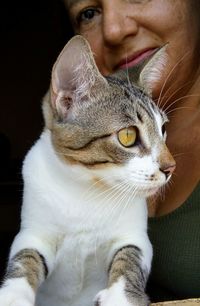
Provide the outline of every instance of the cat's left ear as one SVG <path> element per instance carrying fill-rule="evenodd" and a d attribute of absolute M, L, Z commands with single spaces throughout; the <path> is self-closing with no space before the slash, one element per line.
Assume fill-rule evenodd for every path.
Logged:
<path fill-rule="evenodd" d="M 102 89 L 103 86 L 107 85 L 107 81 L 100 73 L 97 67 L 91 50 L 89 44 L 83 36 L 76 35 L 66 44 L 53 67 L 52 73 L 51 88 L 51 100 L 53 108 L 55 109 L 61 118 L 66 118 L 69 113 L 71 108 L 73 104 L 82 102 L 89 99 L 90 96 L 95 95 L 95 92 Z"/>

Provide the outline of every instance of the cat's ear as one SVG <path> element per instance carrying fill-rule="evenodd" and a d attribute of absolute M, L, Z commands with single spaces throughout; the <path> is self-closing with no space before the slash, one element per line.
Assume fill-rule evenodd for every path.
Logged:
<path fill-rule="evenodd" d="M 65 46 L 53 67 L 52 73 L 51 88 L 51 101 L 53 106 L 61 117 L 64 118 L 68 115 L 69 110 L 73 103 L 79 103 L 84 100 L 88 99 L 96 91 L 100 89 L 100 86 L 105 86 L 107 83 L 106 79 L 101 75 L 96 65 L 92 52 L 88 43 L 82 36 L 78 35 L 72 38 Z"/>
<path fill-rule="evenodd" d="M 138 81 L 138 85 L 140 86 L 150 95 L 152 94 L 152 90 L 156 83 L 159 81 L 164 70 L 166 65 L 166 46 L 168 45 L 164 45 L 164 46 L 160 48 L 145 62 L 143 64 L 139 73 Z"/>
<path fill-rule="evenodd" d="M 133 67 L 128 69 L 127 71 L 123 70 L 118 71 L 115 75 L 122 79 L 127 81 L 143 89 L 147 94 L 151 96 L 152 94 L 152 90 L 157 82 L 159 81 L 164 69 L 166 65 L 166 46 L 168 45 L 165 45 L 154 52 L 150 57 L 139 64 Z"/>

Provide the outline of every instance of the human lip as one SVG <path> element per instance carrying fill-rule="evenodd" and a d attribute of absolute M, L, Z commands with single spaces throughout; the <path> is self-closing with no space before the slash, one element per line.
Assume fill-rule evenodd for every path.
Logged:
<path fill-rule="evenodd" d="M 153 54 L 159 48 L 147 48 L 136 52 L 132 55 L 121 60 L 117 66 L 118 69 L 124 69 L 129 68 L 135 66 Z"/>

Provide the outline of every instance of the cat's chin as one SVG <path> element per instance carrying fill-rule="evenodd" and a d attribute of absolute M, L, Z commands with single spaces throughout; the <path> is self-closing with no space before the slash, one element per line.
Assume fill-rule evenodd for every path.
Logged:
<path fill-rule="evenodd" d="M 147 188 L 143 188 L 140 192 L 139 190 L 138 195 L 146 198 L 153 196 L 159 192 L 160 188 L 161 187 L 151 187 Z"/>

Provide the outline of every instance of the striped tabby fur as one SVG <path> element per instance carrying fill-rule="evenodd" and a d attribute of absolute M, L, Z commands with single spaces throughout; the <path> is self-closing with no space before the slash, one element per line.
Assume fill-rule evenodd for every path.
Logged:
<path fill-rule="evenodd" d="M 150 89 L 164 63 L 164 51 L 160 50 L 147 62 L 138 67 L 136 72 L 130 71 L 129 80 L 124 72 L 120 72 L 106 78 L 100 75 L 87 42 L 78 35 L 68 43 L 60 55 L 53 69 L 50 91 L 46 96 L 43 104 L 45 127 L 40 138 L 26 155 L 23 167 L 24 189 L 20 232 L 15 238 L 11 248 L 7 272 L 0 291 L 0 306 L 94 306 L 148 306 L 149 300 L 145 293 L 146 282 L 151 268 L 152 250 L 147 234 L 147 217 L 146 198 L 155 192 L 168 181 L 171 175 L 169 169 L 174 167 L 174 161 L 165 144 L 166 135 L 163 131 L 163 126 L 167 119 L 164 113 L 158 109 L 149 96 Z M 127 138 L 133 133 L 133 142 L 127 146 Z"/>

